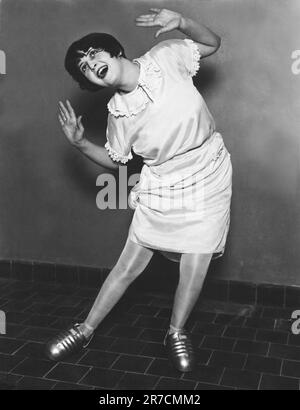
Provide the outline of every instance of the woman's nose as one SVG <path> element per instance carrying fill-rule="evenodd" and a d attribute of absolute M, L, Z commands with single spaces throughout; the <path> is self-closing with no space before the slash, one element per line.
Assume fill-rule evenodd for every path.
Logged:
<path fill-rule="evenodd" d="M 90 62 L 88 62 L 89 69 L 93 71 L 95 67 L 96 63 Z"/>

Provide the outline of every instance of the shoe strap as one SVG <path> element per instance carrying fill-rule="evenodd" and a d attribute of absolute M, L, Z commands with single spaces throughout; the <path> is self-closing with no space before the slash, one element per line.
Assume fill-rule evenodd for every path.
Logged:
<path fill-rule="evenodd" d="M 171 333 L 173 334 L 170 335 L 176 334 L 178 335 L 178 339 L 180 340 L 185 339 L 187 339 L 187 335 L 188 331 L 184 328 L 181 329 L 177 331 Z M 163 343 L 164 345 L 166 344 L 166 340 L 167 338 L 170 334 L 170 329 L 168 329 L 165 336 Z"/>
<path fill-rule="evenodd" d="M 71 331 L 75 329 L 76 327 L 76 331 L 81 335 L 79 336 L 86 340 L 86 342 L 83 346 L 83 348 L 86 348 L 90 343 L 94 335 L 94 331 L 89 337 L 90 338 L 86 338 L 86 337 L 80 328 L 79 329 L 80 324 L 78 323 L 76 323 L 71 330 Z"/>

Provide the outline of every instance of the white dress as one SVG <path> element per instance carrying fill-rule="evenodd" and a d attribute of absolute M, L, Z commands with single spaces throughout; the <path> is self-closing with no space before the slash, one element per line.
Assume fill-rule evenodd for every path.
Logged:
<path fill-rule="evenodd" d="M 215 257 L 223 255 L 230 222 L 230 208 L 232 189 L 232 169 L 230 157 L 220 133 L 216 131 L 214 119 L 210 113 L 205 102 L 193 83 L 192 78 L 198 71 L 201 57 L 196 43 L 189 39 L 179 40 L 164 40 L 142 56 L 134 60 L 141 68 L 137 87 L 129 93 L 116 92 L 108 104 L 107 142 L 105 146 L 113 160 L 125 163 L 132 158 L 131 150 L 142 157 L 144 162 L 139 181 L 132 189 L 129 196 L 129 206 L 135 210 L 128 235 L 131 240 L 144 246 L 171 254 L 192 253 L 213 253 Z"/>

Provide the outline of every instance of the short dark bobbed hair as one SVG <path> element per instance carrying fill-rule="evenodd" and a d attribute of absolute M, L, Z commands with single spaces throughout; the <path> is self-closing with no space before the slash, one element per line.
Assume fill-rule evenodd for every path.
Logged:
<path fill-rule="evenodd" d="M 87 79 L 78 67 L 78 63 L 82 55 L 80 52 L 81 51 L 87 52 L 90 47 L 97 49 L 102 49 L 110 54 L 111 57 L 115 57 L 119 56 L 126 57 L 125 52 L 123 47 L 116 38 L 109 34 L 105 33 L 91 33 L 72 43 L 68 49 L 65 58 L 64 64 L 65 68 L 75 81 L 79 84 L 80 88 L 90 91 L 97 91 L 103 88 L 102 87 L 92 83 Z"/>

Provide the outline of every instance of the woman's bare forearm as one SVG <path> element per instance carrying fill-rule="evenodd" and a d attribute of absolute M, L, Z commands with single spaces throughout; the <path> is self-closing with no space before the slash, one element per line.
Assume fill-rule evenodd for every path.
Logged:
<path fill-rule="evenodd" d="M 108 152 L 104 147 L 100 146 L 97 145 L 84 138 L 80 144 L 74 145 L 74 146 L 78 149 L 88 158 L 99 165 L 103 167 L 113 169 L 117 169 L 119 166 L 119 164 L 115 162 L 109 157 Z"/>
<path fill-rule="evenodd" d="M 221 40 L 219 36 L 202 24 L 191 19 L 190 18 L 182 17 L 180 22 L 179 31 L 185 34 L 189 37 L 196 42 L 204 44 L 209 46 L 218 48 L 220 46 Z"/>

